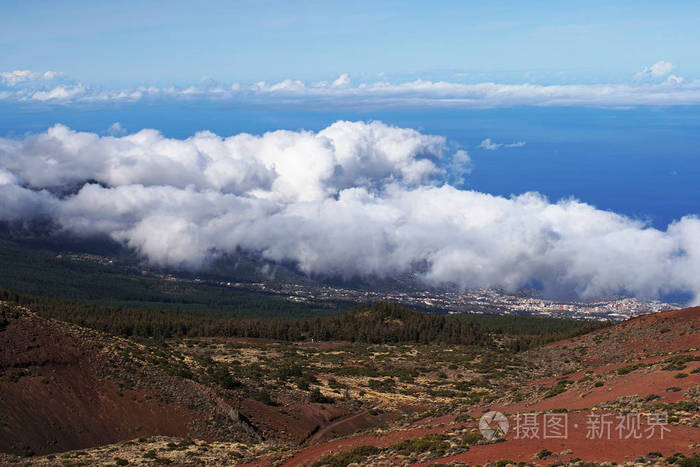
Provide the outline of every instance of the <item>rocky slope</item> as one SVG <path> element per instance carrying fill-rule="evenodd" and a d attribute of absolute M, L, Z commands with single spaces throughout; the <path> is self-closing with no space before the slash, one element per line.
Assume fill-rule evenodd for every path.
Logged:
<path fill-rule="evenodd" d="M 210 440 L 255 440 L 257 436 L 216 391 L 192 381 L 172 375 L 152 362 L 157 357 L 149 347 L 57 321 L 42 318 L 23 308 L 0 303 L 0 451 L 23 455 L 47 453 L 94 446 L 137 437 L 152 435 L 190 436 Z"/>

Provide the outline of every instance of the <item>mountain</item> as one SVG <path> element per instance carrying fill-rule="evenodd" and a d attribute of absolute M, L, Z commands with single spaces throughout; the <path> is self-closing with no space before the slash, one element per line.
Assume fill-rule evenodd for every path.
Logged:
<path fill-rule="evenodd" d="M 0 357 L 0 411 L 2 419 L 0 426 L 0 451 L 18 454 L 40 454 L 95 446 L 136 437 L 160 434 L 173 436 L 252 441 L 257 439 L 257 435 L 220 394 L 210 388 L 173 374 L 172 368 L 176 368 L 176 356 L 159 352 L 157 348 L 110 336 L 81 327 L 41 317 L 23 307 L 1 304 L 0 311 L 2 353 Z"/>
<path fill-rule="evenodd" d="M 525 351 L 513 351 L 531 321 L 511 321 L 507 333 L 486 322 L 472 331 L 489 339 L 449 344 L 449 332 L 431 343 L 411 342 L 411 329 L 430 328 L 443 321 L 417 320 L 412 312 L 383 305 L 326 321 L 348 323 L 349 329 L 361 329 L 351 319 L 363 319 L 377 342 L 363 340 L 349 332 L 343 341 L 333 336 L 296 340 L 223 336 L 150 339 L 119 337 L 41 316 L 26 308 L 4 302 L 0 322 L 2 346 L 0 450 L 9 453 L 0 462 L 50 466 L 56 458 L 83 464 L 145 463 L 189 465 L 311 465 L 460 464 L 503 465 L 520 462 L 542 465 L 593 462 L 694 465 L 700 431 L 700 307 L 646 315 L 588 332 L 584 327 L 568 338 L 543 344 L 562 333 L 538 334 L 538 344 Z M 618 439 L 613 425 L 611 439 L 587 439 L 588 417 L 607 414 L 611 419 L 637 413 L 643 418 L 654 413 L 667 413 L 665 437 Z M 566 439 L 516 439 L 516 414 L 566 416 L 569 431 Z M 493 410 L 502 412 L 511 425 L 504 438 L 484 440 L 478 428 L 481 415 Z M 434 317 L 438 320 L 457 320 L 461 317 Z"/>
<path fill-rule="evenodd" d="M 498 393 L 485 404 L 462 405 L 407 424 L 372 434 L 362 434 L 318 444 L 298 450 L 282 464 L 290 466 L 316 462 L 320 465 L 347 465 L 348 461 L 363 465 L 382 465 L 396 463 L 407 465 L 506 465 L 521 462 L 539 465 L 615 462 L 619 463 L 697 465 L 700 434 L 700 307 L 643 316 L 597 331 L 528 351 L 520 355 L 527 369 L 514 381 L 502 380 L 496 386 Z M 662 440 L 658 434 L 649 440 L 645 431 L 640 438 L 619 439 L 615 431 L 616 425 L 611 425 L 611 440 L 605 436 L 588 438 L 588 418 L 606 414 L 611 421 L 630 414 L 643 416 L 665 412 L 668 416 L 668 430 Z M 519 440 L 514 432 L 515 414 L 527 414 L 538 416 L 541 428 L 545 414 L 565 415 L 569 432 L 565 439 L 544 439 L 541 432 L 534 440 L 523 436 Z M 510 422 L 510 432 L 496 442 L 484 440 L 477 429 L 481 415 L 491 410 L 503 412 Z"/>

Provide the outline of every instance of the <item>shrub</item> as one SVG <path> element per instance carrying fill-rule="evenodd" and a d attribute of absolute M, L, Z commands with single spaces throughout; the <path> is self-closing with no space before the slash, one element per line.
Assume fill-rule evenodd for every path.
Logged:
<path fill-rule="evenodd" d="M 680 400 L 680 401 L 668 403 L 657 403 L 652 406 L 654 410 L 665 411 L 675 411 L 694 412 L 698 411 L 698 403 L 692 401 Z"/>
<path fill-rule="evenodd" d="M 632 364 L 634 365 L 630 365 L 617 369 L 616 373 L 619 375 L 625 375 L 630 373 L 642 367 L 644 365 L 642 364 Z"/>
<path fill-rule="evenodd" d="M 420 453 L 429 451 L 432 453 L 439 455 L 443 455 L 449 447 L 449 443 L 446 441 L 447 436 L 443 434 L 429 434 L 421 438 L 409 439 L 393 445 L 389 448 L 402 455 L 409 455 L 413 453 Z"/>
<path fill-rule="evenodd" d="M 378 448 L 370 445 L 366 445 L 355 448 L 350 451 L 341 452 L 333 455 L 329 455 L 314 463 L 311 467 L 319 467 L 323 466 L 336 467 L 345 467 L 350 464 L 363 462 L 368 456 L 377 454 L 382 451 Z"/>
<path fill-rule="evenodd" d="M 453 384 L 453 385 L 456 390 L 464 391 L 468 391 L 473 387 L 474 383 L 471 381 L 460 381 Z"/>
<path fill-rule="evenodd" d="M 209 368 L 208 371 L 211 380 L 220 386 L 225 389 L 235 389 L 242 386 L 241 382 L 234 379 L 231 375 L 228 369 L 225 365 L 218 365 Z"/>
<path fill-rule="evenodd" d="M 403 374 L 399 376 L 399 381 L 404 383 L 408 383 L 412 384 L 415 383 L 415 380 L 413 376 Z"/>
<path fill-rule="evenodd" d="M 668 465 L 673 465 L 679 463 L 681 460 L 686 458 L 685 454 L 679 453 L 674 453 L 674 454 L 666 458 L 665 461 Z"/>
<path fill-rule="evenodd" d="M 279 373 L 278 375 L 281 380 L 289 380 L 287 379 L 302 377 L 303 373 L 302 368 L 298 364 L 294 363 L 286 363 L 279 369 Z"/>
<path fill-rule="evenodd" d="M 332 388 L 341 388 L 345 386 L 343 385 L 336 380 L 335 378 L 331 377 L 327 379 L 328 385 L 328 386 Z"/>
<path fill-rule="evenodd" d="M 372 379 L 368 381 L 368 387 L 374 390 L 381 392 L 393 392 L 396 387 L 396 382 L 391 378 L 387 378 L 383 380 L 377 379 Z"/>
<path fill-rule="evenodd" d="M 506 467 L 511 464 L 515 464 L 516 463 L 511 460 L 507 459 L 501 459 L 497 461 L 494 463 L 495 467 Z"/>
<path fill-rule="evenodd" d="M 168 450 L 183 450 L 187 449 L 187 447 L 195 444 L 194 440 L 188 439 L 184 439 L 178 443 L 168 442 L 166 446 Z"/>
<path fill-rule="evenodd" d="M 550 398 L 555 396 L 566 391 L 568 385 L 574 382 L 567 380 L 561 380 L 553 387 L 542 396 L 545 398 Z"/>
<path fill-rule="evenodd" d="M 255 390 L 252 394 L 253 399 L 257 400 L 257 401 L 267 405 L 273 405 L 272 399 L 270 393 L 264 389 L 257 389 L 259 390 Z"/>
<path fill-rule="evenodd" d="M 379 372 L 375 367 L 371 366 L 346 366 L 331 370 L 334 374 L 341 376 L 358 376 L 375 377 L 379 376 Z"/>
<path fill-rule="evenodd" d="M 667 365 L 661 369 L 671 371 L 679 371 L 684 370 L 689 362 L 698 361 L 700 357 L 688 355 L 683 356 L 677 356 L 669 358 L 664 361 Z"/>
<path fill-rule="evenodd" d="M 700 467 L 700 455 L 696 454 L 689 458 L 688 457 L 682 458 L 677 462 L 680 467 Z"/>
<path fill-rule="evenodd" d="M 470 432 L 463 435 L 462 440 L 462 444 L 466 446 L 468 446 L 476 444 L 480 441 L 484 439 L 481 433 L 474 432 Z"/>
<path fill-rule="evenodd" d="M 332 403 L 332 399 L 329 398 L 325 396 L 321 393 L 320 389 L 316 388 L 310 392 L 309 397 L 309 401 L 312 403 Z"/>

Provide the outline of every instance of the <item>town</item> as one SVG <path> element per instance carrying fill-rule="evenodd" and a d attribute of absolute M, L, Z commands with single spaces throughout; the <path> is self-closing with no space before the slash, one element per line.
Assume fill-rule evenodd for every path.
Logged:
<path fill-rule="evenodd" d="M 281 296 L 291 301 L 330 306 L 339 302 L 350 303 L 367 303 L 377 301 L 389 301 L 426 311 L 453 314 L 490 314 L 547 317 L 586 320 L 599 320 L 622 321 L 638 315 L 682 308 L 682 304 L 620 296 L 602 297 L 586 301 L 579 300 L 561 301 L 543 298 L 539 292 L 531 289 L 510 293 L 503 290 L 486 288 L 461 291 L 450 289 L 425 288 L 414 278 L 402 281 L 399 285 L 375 288 L 366 286 L 348 287 L 311 281 L 306 284 L 274 280 L 229 281 L 218 278 L 202 278 L 188 274 L 165 273 L 145 268 L 141 265 L 139 275 L 156 277 L 170 282 L 193 283 L 266 293 Z M 109 266 L 115 264 L 116 259 L 102 256 L 82 253 L 76 254 L 64 254 L 56 257 L 77 261 L 85 261 Z"/>
<path fill-rule="evenodd" d="M 478 289 L 461 292 L 445 290 L 378 291 L 337 287 L 326 285 L 318 287 L 295 284 L 279 284 L 263 282 L 219 282 L 219 285 L 260 291 L 285 296 L 288 300 L 306 302 L 323 302 L 340 301 L 355 302 L 390 301 L 430 311 L 437 311 L 453 314 L 492 314 L 564 318 L 583 320 L 602 320 L 621 321 L 638 315 L 679 308 L 679 304 L 617 296 L 601 298 L 590 301 L 569 301 L 563 302 L 539 298 L 534 291 L 526 291 L 516 294 L 509 294 L 503 291 L 494 289 Z"/>

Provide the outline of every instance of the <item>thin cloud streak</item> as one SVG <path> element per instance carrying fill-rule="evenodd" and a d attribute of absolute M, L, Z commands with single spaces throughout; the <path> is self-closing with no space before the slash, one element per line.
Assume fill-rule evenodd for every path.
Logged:
<path fill-rule="evenodd" d="M 317 107 L 331 105 L 346 108 L 401 108 L 424 107 L 477 108 L 523 106 L 575 106 L 618 107 L 700 105 L 700 80 L 686 81 L 681 77 L 671 74 L 672 64 L 662 61 L 634 75 L 638 79 L 630 84 L 571 84 L 549 85 L 527 83 L 519 84 L 504 84 L 489 82 L 467 84 L 444 81 L 417 80 L 400 83 L 384 81 L 354 84 L 349 74 L 343 73 L 336 80 L 311 83 L 290 79 L 274 83 L 259 82 L 252 84 L 223 84 L 210 81 L 201 84 L 184 87 L 164 86 L 141 86 L 112 90 L 77 82 L 56 82 L 54 72 L 38 73 L 27 71 L 17 71 L 2 73 L 6 88 L 0 91 L 0 100 L 21 103 L 36 103 L 66 105 L 85 103 L 135 102 L 153 100 L 206 100 L 227 103 L 279 107 L 292 106 Z M 47 73 L 53 78 L 46 80 Z"/>
<path fill-rule="evenodd" d="M 493 151 L 497 150 L 501 148 L 515 148 L 524 147 L 527 143 L 524 141 L 519 141 L 511 143 L 506 144 L 493 142 L 490 138 L 485 138 L 487 139 L 482 140 L 478 147 L 486 150 Z"/>

